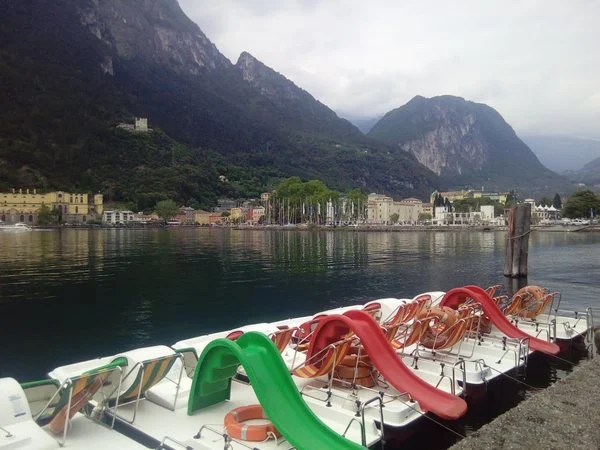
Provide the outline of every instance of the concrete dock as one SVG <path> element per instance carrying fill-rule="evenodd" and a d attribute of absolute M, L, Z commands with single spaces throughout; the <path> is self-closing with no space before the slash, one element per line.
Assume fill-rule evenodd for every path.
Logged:
<path fill-rule="evenodd" d="M 509 449 L 600 449 L 600 357 L 596 356 L 593 360 L 583 362 L 576 367 L 571 374 L 546 389 L 540 391 L 451 447 L 452 450 Z"/>

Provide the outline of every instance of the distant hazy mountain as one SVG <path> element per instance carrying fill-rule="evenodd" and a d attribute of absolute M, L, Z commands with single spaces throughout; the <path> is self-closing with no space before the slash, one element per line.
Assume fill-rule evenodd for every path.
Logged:
<path fill-rule="evenodd" d="M 595 186 L 600 187 L 600 157 L 595 159 L 584 165 L 581 169 L 577 170 L 573 170 L 565 171 L 564 174 L 568 179 L 574 183 L 583 183 L 589 186 Z"/>
<path fill-rule="evenodd" d="M 455 186 L 464 185 L 483 186 L 487 189 L 526 188 L 531 194 L 535 191 L 544 192 L 565 184 L 566 180 L 544 167 L 535 155 L 517 136 L 514 131 L 496 110 L 486 105 L 467 101 L 460 97 L 446 96 L 427 98 L 417 96 L 405 105 L 386 114 L 372 129 L 368 135 L 414 155 L 424 165 L 442 177 L 444 184 Z"/>
<path fill-rule="evenodd" d="M 347 119 L 353 124 L 364 134 L 367 135 L 374 125 L 380 120 L 382 116 L 375 117 L 365 117 L 361 118 L 355 117 L 348 117 Z"/>
<path fill-rule="evenodd" d="M 600 185 L 600 156 L 585 165 L 579 172 L 581 174 L 581 178 L 584 183 L 591 185 Z"/>
<path fill-rule="evenodd" d="M 552 170 L 560 173 L 564 171 L 577 171 L 594 158 L 600 157 L 600 141 L 566 136 L 552 136 L 530 135 L 528 136 L 522 136 L 523 141 L 527 144 L 538 157 L 542 163 Z"/>

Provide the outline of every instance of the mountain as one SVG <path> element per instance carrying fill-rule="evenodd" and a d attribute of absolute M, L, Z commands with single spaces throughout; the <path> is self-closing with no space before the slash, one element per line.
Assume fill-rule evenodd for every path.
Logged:
<path fill-rule="evenodd" d="M 235 65 L 222 55 L 201 29 L 184 15 L 176 0 L 32 0 L 7 2 L 0 19 L 0 72 L 5 100 L 0 105 L 0 188 L 25 187 L 102 190 L 110 199 L 132 201 L 141 207 L 158 198 L 171 197 L 181 202 L 214 203 L 217 196 L 252 196 L 280 178 L 294 175 L 321 179 L 333 188 L 345 190 L 354 187 L 400 195 L 425 197 L 437 185 L 437 177 L 407 153 L 393 152 L 387 145 L 365 138 L 358 129 L 278 73 L 244 51 Z M 147 136 L 131 134 L 116 127 L 120 122 L 132 122 L 134 116 L 147 117 L 154 132 Z M 218 181 L 220 173 L 230 181 L 226 187 Z"/>
<path fill-rule="evenodd" d="M 564 174 L 567 177 L 574 183 L 580 184 L 581 183 L 590 186 L 600 187 L 600 157 L 591 161 L 584 165 L 581 169 L 577 170 L 565 171 Z"/>
<path fill-rule="evenodd" d="M 566 171 L 577 171 L 593 159 L 600 157 L 600 141 L 589 139 L 585 139 L 567 136 L 541 136 L 522 136 L 523 141 L 527 144 L 538 157 L 545 166 L 559 173 Z"/>
<path fill-rule="evenodd" d="M 486 105 L 467 101 L 460 97 L 446 96 L 427 98 L 416 96 L 405 105 L 389 112 L 373 127 L 367 135 L 393 146 L 397 149 L 413 154 L 421 163 L 440 176 L 445 186 L 483 186 L 487 189 L 500 189 L 525 188 L 531 193 L 564 188 L 566 181 L 543 166 L 532 151 L 518 138 L 514 131 L 496 110 Z"/>
<path fill-rule="evenodd" d="M 362 133 L 366 135 L 381 118 L 381 115 L 376 117 L 346 117 L 349 121 L 357 127 Z"/>

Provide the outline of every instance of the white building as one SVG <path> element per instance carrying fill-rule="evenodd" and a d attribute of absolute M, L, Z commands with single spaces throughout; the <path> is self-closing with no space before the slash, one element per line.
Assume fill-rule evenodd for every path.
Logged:
<path fill-rule="evenodd" d="M 135 215 L 132 211 L 127 210 L 123 211 L 119 210 L 105 210 L 103 213 L 102 222 L 105 224 L 113 224 L 111 225 L 119 224 L 123 224 L 130 223 L 134 221 Z"/>

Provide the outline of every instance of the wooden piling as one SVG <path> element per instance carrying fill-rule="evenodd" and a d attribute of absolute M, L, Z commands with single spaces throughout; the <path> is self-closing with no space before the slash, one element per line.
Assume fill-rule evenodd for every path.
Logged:
<path fill-rule="evenodd" d="M 504 271 L 504 275 L 515 278 L 520 277 L 526 277 L 528 270 L 528 250 L 529 236 L 531 229 L 531 205 L 527 203 L 518 205 L 509 210 L 508 219 L 508 225 Z"/>

